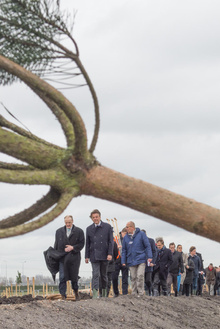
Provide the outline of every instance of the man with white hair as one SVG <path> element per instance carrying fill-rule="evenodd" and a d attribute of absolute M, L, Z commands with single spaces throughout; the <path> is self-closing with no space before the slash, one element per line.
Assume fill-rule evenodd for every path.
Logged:
<path fill-rule="evenodd" d="M 65 225 L 56 231 L 54 249 L 66 253 L 59 261 L 59 291 L 63 299 L 67 298 L 66 297 L 66 281 L 71 280 L 72 288 L 74 291 L 76 300 L 80 299 L 79 298 L 78 287 L 78 276 L 81 258 L 80 251 L 83 249 L 85 242 L 83 229 L 76 227 L 73 223 L 73 218 L 71 215 L 67 215 L 64 219 Z"/>
<path fill-rule="evenodd" d="M 138 228 L 136 228 L 134 222 L 131 221 L 126 224 L 127 231 L 127 235 L 124 237 L 122 245 L 122 259 L 121 261 L 123 266 L 129 266 L 131 275 L 132 295 L 144 296 L 144 282 L 145 274 L 146 258 L 149 264 L 152 260 L 152 252 L 150 244 L 148 239 L 145 233 Z"/>

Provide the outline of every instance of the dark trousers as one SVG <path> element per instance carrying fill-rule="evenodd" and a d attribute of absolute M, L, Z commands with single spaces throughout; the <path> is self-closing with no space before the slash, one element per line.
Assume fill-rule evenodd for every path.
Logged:
<path fill-rule="evenodd" d="M 64 263 L 60 262 L 59 263 L 59 291 L 61 295 L 66 295 L 66 281 L 64 273 Z M 78 282 L 72 281 L 71 280 L 72 288 L 74 291 L 78 291 Z"/>
<path fill-rule="evenodd" d="M 153 285 L 154 295 L 157 296 L 159 295 L 160 286 L 162 287 L 162 291 L 164 295 L 167 295 L 167 280 L 165 278 L 161 278 L 159 274 L 159 271 L 155 272 L 154 271 L 153 280 Z"/>
<path fill-rule="evenodd" d="M 107 295 L 108 297 L 111 288 L 112 278 L 112 272 L 107 272 Z M 101 298 L 102 294 L 102 289 L 104 289 L 102 286 L 101 277 L 100 275 L 99 284 L 99 295 Z"/>
<path fill-rule="evenodd" d="M 114 293 L 116 296 L 119 295 L 118 282 L 119 274 L 121 270 L 122 273 L 122 291 L 123 295 L 127 295 L 128 293 L 128 267 L 124 266 L 123 267 L 120 263 L 116 263 L 115 266 L 115 270 L 112 274 L 112 278 L 113 288 Z"/>
<path fill-rule="evenodd" d="M 108 283 L 107 274 L 108 262 L 107 260 L 105 261 L 99 261 L 91 263 L 92 265 L 92 289 L 94 289 L 98 290 L 101 282 L 101 284 L 102 289 L 107 289 L 107 281 Z"/>
<path fill-rule="evenodd" d="M 168 275 L 167 280 L 168 290 L 168 294 L 170 294 L 171 290 L 171 285 L 173 282 L 173 289 L 175 293 L 176 296 L 177 294 L 177 278 L 178 274 L 173 273 L 169 272 Z"/>
<path fill-rule="evenodd" d="M 191 284 L 184 284 L 184 292 L 186 296 L 189 296 L 190 292 Z"/>
<path fill-rule="evenodd" d="M 150 270 L 149 272 L 145 272 L 145 289 L 146 293 L 150 296 L 152 295 L 153 288 L 152 281 L 152 273 Z"/>
<path fill-rule="evenodd" d="M 202 295 L 202 291 L 204 282 L 204 279 L 199 275 L 197 283 L 197 295 Z"/>

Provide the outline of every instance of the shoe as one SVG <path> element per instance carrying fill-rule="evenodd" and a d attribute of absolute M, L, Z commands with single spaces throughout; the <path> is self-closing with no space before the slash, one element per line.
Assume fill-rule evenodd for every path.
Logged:
<path fill-rule="evenodd" d="M 119 294 L 115 294 L 114 297 L 114 298 L 119 297 Z"/>
<path fill-rule="evenodd" d="M 61 295 L 61 299 L 64 300 L 66 300 L 66 295 Z"/>

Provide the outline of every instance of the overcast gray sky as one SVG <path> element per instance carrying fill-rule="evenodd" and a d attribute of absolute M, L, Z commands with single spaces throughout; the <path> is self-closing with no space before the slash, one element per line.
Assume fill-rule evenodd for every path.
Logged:
<path fill-rule="evenodd" d="M 219 17 L 220 5 L 219 1 L 146 1 L 61 0 L 61 5 L 72 13 L 74 9 L 77 11 L 73 34 L 79 46 L 81 59 L 92 80 L 98 95 L 101 113 L 101 130 L 95 155 L 102 164 L 113 169 L 218 208 L 220 203 L 220 179 L 219 175 L 220 155 L 220 134 L 219 130 L 220 114 L 219 108 L 220 100 L 220 45 L 219 41 L 220 29 Z M 103 219 L 117 217 L 121 230 L 128 220 L 133 220 L 138 227 L 146 229 L 149 237 L 164 236 L 166 246 L 172 241 L 183 244 L 185 253 L 192 244 L 203 254 L 205 266 L 212 262 L 216 265 L 220 264 L 219 243 L 203 238 L 131 209 L 91 197 L 81 196 L 73 200 L 64 213 L 47 226 L 34 232 L 19 237 L 0 240 L 0 251 L 1 275 L 15 278 L 18 270 L 31 277 L 36 274 L 49 275 L 44 262 L 43 253 L 54 241 L 55 230 L 63 225 L 64 214 L 72 214 L 76 225 L 84 229 L 90 224 L 89 214 L 95 207 L 101 210 Z M 59 125 L 46 106 L 24 84 L 18 83 L 12 86 L 0 88 L 0 101 L 34 133 L 45 139 L 64 146 L 65 141 Z M 37 186 L 14 186 L 0 183 L 0 218 L 4 218 L 28 207 L 48 191 L 47 187 Z M 90 143 L 94 125 L 94 116 L 92 103 L 87 87 L 65 91 L 65 94 L 77 108 L 85 122 Z M 81 276 L 88 276 L 91 272 L 91 265 L 84 265 L 84 250 L 82 254 Z M 12 121 L 2 107 L 0 113 Z M 5 156 L 1 155 L 1 160 L 6 160 Z"/>

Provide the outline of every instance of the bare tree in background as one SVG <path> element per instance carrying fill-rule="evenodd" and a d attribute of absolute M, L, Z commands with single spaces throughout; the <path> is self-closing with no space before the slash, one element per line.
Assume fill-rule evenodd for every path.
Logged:
<path fill-rule="evenodd" d="M 98 138 L 100 120 L 97 95 L 88 74 L 80 60 L 78 46 L 72 35 L 73 22 L 67 13 L 61 13 L 58 0 L 2 0 L 0 8 L 0 83 L 4 86 L 20 80 L 30 87 L 45 103 L 59 121 L 66 139 L 66 148 L 62 148 L 33 135 L 30 131 L 12 123 L 0 115 L 0 151 L 22 161 L 22 164 L 0 162 L 0 181 L 12 184 L 47 185 L 50 189 L 44 197 L 28 208 L 23 211 L 0 221 L 0 237 L 4 238 L 23 234 L 42 227 L 53 220 L 62 213 L 74 197 L 85 194 L 111 201 L 131 208 L 163 220 L 192 232 L 220 242 L 220 210 L 179 195 L 137 179 L 132 178 L 101 165 L 93 155 Z M 87 146 L 87 132 L 83 121 L 79 113 L 72 103 L 57 89 L 48 83 L 51 79 L 56 80 L 66 88 L 80 87 L 80 84 L 74 85 L 71 78 L 83 77 L 83 85 L 87 85 L 93 99 L 95 119 L 95 126 L 91 145 Z M 63 39 L 69 39 L 73 45 L 69 49 L 64 46 Z"/>

